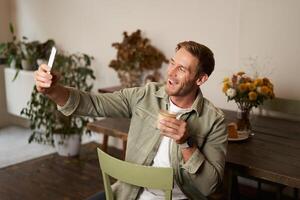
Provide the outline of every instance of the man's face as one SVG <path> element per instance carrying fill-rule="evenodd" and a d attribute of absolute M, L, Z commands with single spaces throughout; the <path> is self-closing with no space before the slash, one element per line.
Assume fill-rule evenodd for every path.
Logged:
<path fill-rule="evenodd" d="M 174 57 L 170 59 L 170 61 L 167 72 L 167 76 L 166 91 L 169 96 L 185 96 L 199 87 L 196 82 L 199 77 L 197 75 L 196 77 L 197 71 L 198 59 L 195 57 L 193 55 L 183 48 L 181 48 L 176 52 Z"/>

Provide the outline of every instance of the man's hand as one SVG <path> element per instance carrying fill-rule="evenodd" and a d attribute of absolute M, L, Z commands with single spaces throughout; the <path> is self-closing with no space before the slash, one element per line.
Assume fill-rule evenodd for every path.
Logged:
<path fill-rule="evenodd" d="M 188 137 L 187 124 L 186 122 L 182 120 L 178 120 L 174 118 L 164 118 L 159 121 L 159 128 L 161 132 L 162 135 L 166 136 L 171 138 L 178 144 L 184 143 Z"/>
<path fill-rule="evenodd" d="M 50 93 L 51 91 L 55 86 L 59 79 L 59 76 L 55 74 L 50 74 L 50 68 L 45 64 L 43 64 L 39 66 L 38 70 L 34 72 L 34 77 L 37 91 L 41 93 L 46 94 Z"/>
<path fill-rule="evenodd" d="M 189 136 L 188 131 L 187 124 L 186 122 L 182 120 L 178 120 L 174 118 L 164 118 L 159 121 L 159 125 L 158 127 L 160 130 L 162 135 L 172 138 L 177 144 L 181 144 L 185 142 Z M 182 154 L 184 162 L 187 162 L 197 148 L 197 146 L 196 145 L 192 146 L 194 147 L 181 149 Z"/>
<path fill-rule="evenodd" d="M 60 106 L 64 106 L 67 101 L 69 97 L 70 93 L 69 89 L 61 85 L 57 84 L 60 77 L 56 74 L 54 73 L 50 73 L 50 68 L 45 64 L 43 64 L 39 66 L 38 70 L 34 72 L 34 77 L 37 91 L 44 94 L 53 101 Z"/>

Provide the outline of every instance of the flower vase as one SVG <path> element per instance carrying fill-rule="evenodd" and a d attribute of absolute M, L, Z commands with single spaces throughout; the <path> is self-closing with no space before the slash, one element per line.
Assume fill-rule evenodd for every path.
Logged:
<path fill-rule="evenodd" d="M 241 131 L 246 132 L 250 134 L 252 129 L 250 120 L 250 115 L 251 109 L 239 109 L 237 113 L 237 127 L 238 131 Z"/>

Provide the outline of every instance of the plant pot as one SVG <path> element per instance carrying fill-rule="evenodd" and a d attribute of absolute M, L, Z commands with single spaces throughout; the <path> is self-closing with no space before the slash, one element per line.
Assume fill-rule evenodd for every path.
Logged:
<path fill-rule="evenodd" d="M 57 151 L 58 155 L 63 156 L 72 157 L 70 156 L 75 156 L 79 155 L 81 143 L 81 135 L 79 134 L 64 135 L 62 134 L 54 134 L 53 136 L 54 140 L 54 144 Z"/>
<path fill-rule="evenodd" d="M 23 108 L 26 107 L 27 103 L 31 98 L 31 93 L 35 84 L 34 81 L 34 75 L 32 71 L 28 71 L 20 70 L 16 79 L 13 81 L 17 71 L 16 69 L 9 68 L 5 67 L 7 68 L 4 68 L 5 88 L 6 98 L 6 104 L 8 113 L 18 116 L 21 116 L 20 113 Z"/>
<path fill-rule="evenodd" d="M 40 66 L 42 64 L 47 64 L 47 61 L 43 59 L 37 59 L 37 65 Z"/>
<path fill-rule="evenodd" d="M 138 70 L 126 71 L 122 70 L 118 70 L 117 72 L 122 86 L 127 88 L 140 86 L 142 81 L 142 72 Z"/>
<path fill-rule="evenodd" d="M 35 67 L 31 64 L 30 63 L 28 60 L 22 59 L 21 61 L 22 69 L 29 71 L 32 71 L 34 68 Z"/>

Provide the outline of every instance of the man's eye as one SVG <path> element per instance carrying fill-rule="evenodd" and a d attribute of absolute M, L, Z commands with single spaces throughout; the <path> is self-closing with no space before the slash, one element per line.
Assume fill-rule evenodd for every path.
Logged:
<path fill-rule="evenodd" d="M 181 66 L 180 68 L 179 66 L 179 70 L 184 72 L 185 70 L 185 68 Z"/>

